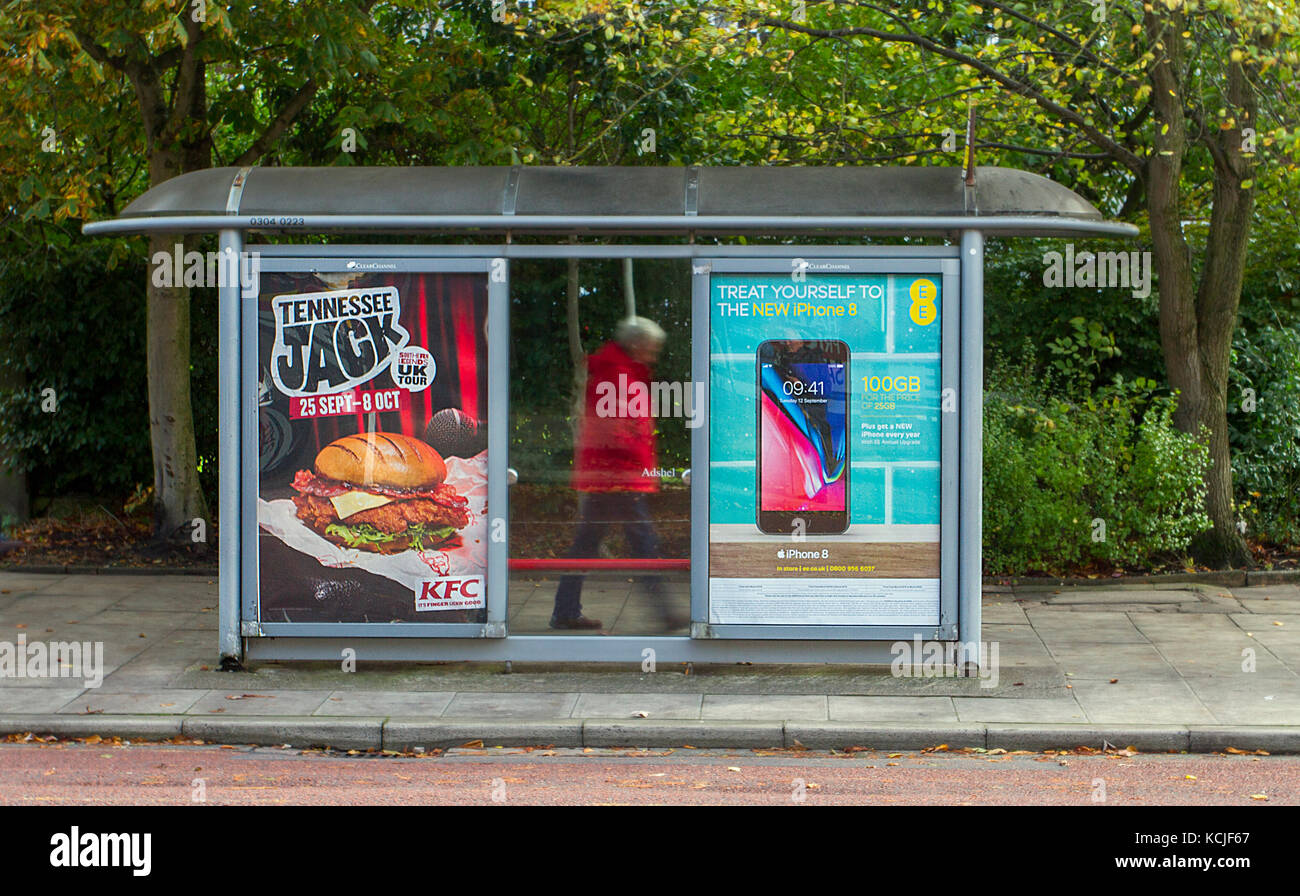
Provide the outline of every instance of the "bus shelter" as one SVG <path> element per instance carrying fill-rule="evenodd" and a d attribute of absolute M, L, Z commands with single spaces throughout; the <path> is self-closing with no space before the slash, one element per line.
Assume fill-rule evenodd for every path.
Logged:
<path fill-rule="evenodd" d="M 1035 174 L 1005 168 L 756 168 L 636 167 L 316 168 L 262 167 L 198 170 L 150 189 L 114 219 L 85 225 L 86 234 L 216 233 L 218 265 L 236 272 L 220 281 L 219 652 L 226 663 L 250 659 L 451 661 L 888 663 L 897 641 L 960 647 L 967 667 L 980 662 L 983 264 L 985 236 L 1134 236 L 1070 190 Z M 643 588 L 668 620 L 659 628 L 550 629 L 537 623 L 585 583 L 633 618 Z M 585 353 L 602 338 L 575 326 L 575 303 L 586 300 L 600 319 L 635 322 L 587 362 L 585 386 L 539 363 L 543 348 L 566 342 Z M 556 475 L 540 486 L 529 473 L 552 433 L 531 403 L 552 405 L 574 388 L 572 443 L 549 455 Z M 575 271 L 582 265 L 624 264 L 627 298 L 576 281 L 524 286 L 520 271 Z M 636 320 L 673 309 L 677 373 L 669 378 L 637 353 L 655 334 Z M 652 310 L 633 316 L 633 264 L 676 264 Z M 680 539 L 666 550 L 647 506 L 670 506 Z M 591 550 L 602 526 L 625 536 L 617 557 Z"/>

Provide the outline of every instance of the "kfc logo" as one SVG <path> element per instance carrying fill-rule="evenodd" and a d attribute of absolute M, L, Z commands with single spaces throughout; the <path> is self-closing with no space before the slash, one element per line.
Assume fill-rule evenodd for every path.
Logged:
<path fill-rule="evenodd" d="M 415 611 L 426 611 L 460 609 L 475 609 L 485 607 L 484 580 L 482 576 L 456 578 L 442 578 L 435 580 L 421 582 L 415 593 Z"/>
<path fill-rule="evenodd" d="M 431 570 L 435 575 L 440 577 L 445 576 L 450 573 L 450 562 L 447 554 L 442 551 L 422 551 L 417 553 L 421 559 Z"/>

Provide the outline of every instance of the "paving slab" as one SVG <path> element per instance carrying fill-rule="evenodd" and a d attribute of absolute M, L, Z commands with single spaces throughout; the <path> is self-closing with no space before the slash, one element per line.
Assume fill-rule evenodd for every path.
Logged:
<path fill-rule="evenodd" d="M 83 691 L 92 683 L 94 679 L 71 675 L 59 677 L 7 677 L 0 679 L 0 692 L 21 691 L 31 690 L 36 691 L 66 689 L 74 686 Z M 107 681 L 109 671 L 106 667 L 104 681 Z"/>
<path fill-rule="evenodd" d="M 830 721 L 865 722 L 921 722 L 934 723 L 959 721 L 951 697 L 837 696 L 829 696 L 828 701 L 828 712 Z M 961 698 L 975 700 L 980 698 Z"/>
<path fill-rule="evenodd" d="M 1147 643 L 1147 639 L 1127 613 L 1108 611 L 1085 613 L 1049 608 L 1035 608 L 1027 611 L 1027 615 L 1036 632 L 1048 646 L 1079 641 L 1094 643 Z"/>
<path fill-rule="evenodd" d="M 173 612 L 192 612 L 207 607 L 214 613 L 218 607 L 218 589 L 214 585 L 203 591 L 194 590 L 180 591 L 162 596 L 150 589 L 143 589 L 123 597 L 112 605 L 114 609 L 125 611 Z M 217 624 L 214 618 L 212 624 L 215 631 Z"/>
<path fill-rule="evenodd" d="M 823 695 L 754 695 L 732 694 L 705 694 L 701 709 L 701 718 L 705 720 L 778 720 L 799 719 L 826 720 L 828 716 L 827 697 Z"/>
<path fill-rule="evenodd" d="M 152 589 L 158 595 L 167 587 L 167 577 L 146 577 L 145 581 L 140 581 L 134 577 L 67 576 L 61 581 L 40 589 L 32 598 L 56 601 L 68 598 L 91 598 L 116 600 L 146 588 Z"/>
<path fill-rule="evenodd" d="M 1263 631 L 1278 630 L 1290 632 L 1300 632 L 1300 614 L 1275 612 L 1264 613 L 1231 614 L 1230 619 L 1242 629 L 1257 632 Z"/>
<path fill-rule="evenodd" d="M 1097 680 L 1082 680 L 1073 683 L 1073 695 L 1087 715 L 1090 722 L 1111 725 L 1126 724 L 1204 724 L 1216 721 L 1184 681 L 1120 681 L 1115 684 Z"/>
<path fill-rule="evenodd" d="M 1001 624 L 1028 625 L 1029 621 L 1024 607 L 1017 603 L 994 601 L 990 601 L 986 598 L 982 604 L 981 612 L 983 624 Z"/>
<path fill-rule="evenodd" d="M 51 687 L 49 688 L 0 688 L 0 715 L 8 715 L 18 713 L 54 713 L 83 693 L 85 689 L 72 687 Z"/>
<path fill-rule="evenodd" d="M 440 716 L 455 695 L 450 692 L 402 692 L 339 690 L 329 695 L 316 710 L 314 715 L 382 717 L 419 716 Z"/>
<path fill-rule="evenodd" d="M 1183 678 L 1203 677 L 1232 678 L 1244 675 L 1293 678 L 1295 673 L 1269 650 L 1261 645 L 1235 650 L 1233 646 L 1197 650 L 1185 648 L 1175 652 L 1162 647 L 1162 651 L 1168 661 Z"/>
<path fill-rule="evenodd" d="M 500 720 L 504 718 L 525 719 L 548 719 L 569 718 L 580 696 L 576 693 L 458 693 L 441 714 L 444 718 L 471 717 Z"/>
<path fill-rule="evenodd" d="M 1294 584 L 1273 584 L 1230 589 L 1235 597 L 1243 601 L 1250 600 L 1259 600 L 1300 602 L 1300 585 Z"/>
<path fill-rule="evenodd" d="M 1171 604 L 1197 602 L 1202 598 L 1196 591 L 1139 589 L 1107 589 L 1087 587 L 1085 588 L 1063 589 L 1046 600 L 1051 606 L 1084 606 L 1089 607 L 1120 604 Z"/>
<path fill-rule="evenodd" d="M 631 719 L 642 713 L 649 719 L 701 719 L 703 695 L 697 694 L 647 693 L 635 694 L 601 694 L 583 693 L 571 715 L 576 718 Z"/>
<path fill-rule="evenodd" d="M 1072 681 L 1076 679 L 1110 679 L 1171 680 L 1177 678 L 1177 672 L 1165 659 L 1161 652 L 1152 644 L 1115 643 L 1104 645 L 1057 646 L 1053 648 L 1053 654 L 1066 674 Z"/>
<path fill-rule="evenodd" d="M 61 714 L 103 714 L 108 715 L 183 714 L 208 692 L 200 690 L 176 689 L 129 691 L 107 691 L 100 689 L 85 691 L 58 710 Z"/>
<path fill-rule="evenodd" d="M 1260 677 L 1249 673 L 1238 673 L 1236 677 L 1214 678 L 1188 678 L 1186 684 L 1211 713 L 1217 722 L 1233 725 L 1269 725 L 1273 724 L 1300 725 L 1300 678 L 1293 675 L 1287 676 Z"/>
<path fill-rule="evenodd" d="M 1213 615 L 1149 613 L 1145 614 L 1134 613 L 1131 618 L 1136 628 L 1146 638 L 1154 642 L 1165 640 L 1194 639 L 1205 639 L 1222 636 L 1238 636 L 1242 630 L 1233 621 L 1238 614 Z"/>
<path fill-rule="evenodd" d="M 137 628 L 141 631 L 160 633 L 169 632 L 178 629 L 198 629 L 215 632 L 215 619 L 203 613 L 188 611 L 167 612 L 163 611 L 121 610 L 114 605 L 97 613 L 78 620 L 79 624 L 92 628 L 102 624 Z"/>
<path fill-rule="evenodd" d="M 1273 616 L 1279 614 L 1286 616 L 1294 616 L 1300 608 L 1300 599 L 1290 599 L 1276 598 L 1270 599 L 1241 597 L 1238 601 L 1244 611 L 1254 614 Z"/>
<path fill-rule="evenodd" d="M 0 623 L 14 625 L 26 623 L 30 626 L 37 624 L 49 625 L 51 620 L 83 620 L 112 606 L 118 598 L 111 596 L 83 595 L 68 595 L 48 596 L 42 594 L 18 596 L 0 612 Z"/>
<path fill-rule="evenodd" d="M 253 715 L 258 716 L 310 716 L 322 705 L 331 692 L 325 691 L 268 690 L 248 691 L 236 689 L 209 691 L 188 709 L 189 714 L 206 716 L 221 714 L 231 716 Z"/>
<path fill-rule="evenodd" d="M 1000 723 L 1085 723 L 1089 720 L 1080 705 L 1072 698 L 1032 698 L 1028 699 L 957 697 L 952 700 L 958 719 L 963 722 Z"/>
<path fill-rule="evenodd" d="M 8 592 L 12 593 L 44 590 L 58 585 L 64 582 L 69 576 L 62 574 L 42 574 L 11 572 L 0 572 L 0 593 Z M 78 582 L 82 579 L 77 577 Z"/>

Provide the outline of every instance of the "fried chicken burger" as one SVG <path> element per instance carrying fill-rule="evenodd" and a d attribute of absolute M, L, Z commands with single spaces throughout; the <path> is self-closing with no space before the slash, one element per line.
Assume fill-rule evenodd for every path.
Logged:
<path fill-rule="evenodd" d="M 395 554 L 409 549 L 422 550 L 440 545 L 469 524 L 468 500 L 445 482 L 447 472 L 444 460 L 431 446 L 416 438 L 379 432 L 367 432 L 343 437 L 324 447 L 315 459 L 314 471 L 300 470 L 291 485 L 300 495 L 292 498 L 299 518 L 326 539 L 341 546 L 384 554 Z"/>

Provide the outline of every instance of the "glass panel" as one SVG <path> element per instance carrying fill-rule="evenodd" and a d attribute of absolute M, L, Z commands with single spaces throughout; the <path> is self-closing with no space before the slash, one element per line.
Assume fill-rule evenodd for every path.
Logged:
<path fill-rule="evenodd" d="M 623 260 L 513 261 L 511 268 L 511 424 L 510 465 L 519 475 L 510 492 L 510 630 L 512 634 L 603 632 L 615 635 L 689 633 L 689 490 L 682 478 L 690 463 L 690 439 L 700 388 L 690 381 L 690 265 L 688 260 L 636 260 L 629 271 Z"/>

